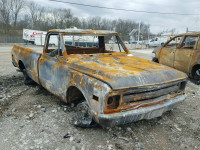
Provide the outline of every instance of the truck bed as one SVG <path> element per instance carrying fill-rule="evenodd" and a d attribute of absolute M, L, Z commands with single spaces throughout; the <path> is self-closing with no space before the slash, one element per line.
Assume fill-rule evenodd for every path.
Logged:
<path fill-rule="evenodd" d="M 14 45 L 11 52 L 12 56 L 12 60 L 13 64 L 21 70 L 25 69 L 28 76 L 32 79 L 39 84 L 38 75 L 38 61 L 40 57 L 42 54 L 33 50 L 32 49 L 23 47 L 18 45 Z"/>

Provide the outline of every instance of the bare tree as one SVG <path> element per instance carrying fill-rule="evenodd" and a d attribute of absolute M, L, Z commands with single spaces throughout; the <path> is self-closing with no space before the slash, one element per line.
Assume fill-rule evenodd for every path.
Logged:
<path fill-rule="evenodd" d="M 72 25 L 73 25 L 78 28 L 82 27 L 81 26 L 81 23 L 78 17 L 73 17 L 72 21 Z"/>
<path fill-rule="evenodd" d="M 61 9 L 53 9 L 52 12 L 52 23 L 54 28 L 59 28 L 59 22 L 61 21 L 60 12 L 59 10 Z"/>
<path fill-rule="evenodd" d="M 70 9 L 63 9 L 51 8 L 43 7 L 31 0 L 27 4 L 25 0 L 0 0 L 0 24 L 4 27 L 2 31 L 8 31 L 12 26 L 15 30 L 17 26 L 19 29 L 28 28 L 32 28 L 42 30 L 48 30 L 54 28 L 69 28 L 73 26 L 84 29 L 93 29 L 114 30 L 120 33 L 124 40 L 129 40 L 129 32 L 134 29 L 138 29 L 138 23 L 132 20 L 114 19 L 113 20 L 96 16 L 94 17 L 83 18 L 75 17 L 72 13 Z M 145 24 L 146 23 L 141 23 L 141 34 L 143 39 L 148 39 L 149 35 L 151 34 L 149 29 L 149 25 Z M 29 13 L 20 13 L 23 9 Z M 175 30 L 170 31 L 175 33 Z M 15 33 L 18 34 L 18 32 Z"/>
<path fill-rule="evenodd" d="M 4 28 L 7 30 L 9 30 L 10 25 L 11 11 L 10 12 L 11 4 L 11 0 L 0 0 L 0 16 L 3 23 L 4 24 Z"/>
<path fill-rule="evenodd" d="M 20 12 L 24 6 L 25 5 L 25 1 L 23 0 L 11 0 L 11 4 L 12 8 L 11 6 L 12 13 L 14 20 L 14 29 L 16 29 L 16 25 L 18 16 Z"/>
<path fill-rule="evenodd" d="M 34 27 L 36 27 L 37 29 L 39 22 L 40 24 L 40 22 L 42 18 L 42 16 L 45 12 L 45 8 L 43 7 L 42 7 L 36 3 L 32 2 L 31 2 L 29 3 L 28 4 L 29 12 L 32 20 L 33 26 Z"/>
<path fill-rule="evenodd" d="M 70 9 L 60 9 L 59 11 L 60 21 L 59 28 L 68 28 L 75 25 L 72 24 L 72 20 L 73 16 Z"/>

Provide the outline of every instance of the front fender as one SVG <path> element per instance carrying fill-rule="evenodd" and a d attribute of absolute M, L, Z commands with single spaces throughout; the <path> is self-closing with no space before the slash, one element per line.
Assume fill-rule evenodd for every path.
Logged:
<path fill-rule="evenodd" d="M 74 86 L 76 87 L 81 91 L 85 98 L 90 108 L 92 113 L 96 116 L 98 114 L 103 112 L 103 110 L 104 102 L 107 96 L 108 96 L 111 89 L 107 84 L 95 78 L 89 76 L 85 74 L 75 71 L 72 70 L 70 74 L 69 88 L 70 86 Z"/>
<path fill-rule="evenodd" d="M 162 48 L 163 47 L 160 47 L 156 49 L 155 52 L 155 57 L 158 58 L 159 58 L 160 52 Z"/>

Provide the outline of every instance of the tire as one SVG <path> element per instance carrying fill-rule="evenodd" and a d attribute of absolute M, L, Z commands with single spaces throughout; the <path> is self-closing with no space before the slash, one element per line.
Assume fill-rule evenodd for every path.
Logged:
<path fill-rule="evenodd" d="M 24 69 L 22 70 L 24 77 L 24 84 L 27 85 L 31 85 L 36 83 L 27 75 L 26 69 Z"/>
<path fill-rule="evenodd" d="M 76 114 L 74 118 L 74 125 L 77 127 L 87 128 L 96 126 L 97 125 L 96 122 L 94 122 L 92 115 L 90 111 L 90 109 L 86 101 L 84 101 L 80 103 L 76 106 Z"/>
<path fill-rule="evenodd" d="M 155 57 L 153 57 L 152 60 L 154 62 L 159 63 L 158 59 Z"/>
<path fill-rule="evenodd" d="M 196 68 L 195 68 L 192 73 L 192 74 L 195 84 L 200 85 L 200 67 Z"/>

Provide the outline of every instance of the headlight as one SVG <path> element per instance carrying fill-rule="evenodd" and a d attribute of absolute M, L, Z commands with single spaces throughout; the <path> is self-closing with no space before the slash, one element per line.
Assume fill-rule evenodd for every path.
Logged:
<path fill-rule="evenodd" d="M 107 108 L 108 109 L 116 109 L 119 105 L 120 99 L 120 95 L 115 95 L 117 96 L 112 96 L 107 99 L 107 104 L 106 102 Z"/>
<path fill-rule="evenodd" d="M 184 81 L 180 83 L 179 83 L 178 87 L 179 85 L 179 91 L 183 91 L 185 89 L 186 85 L 186 83 L 188 82 Z"/>

